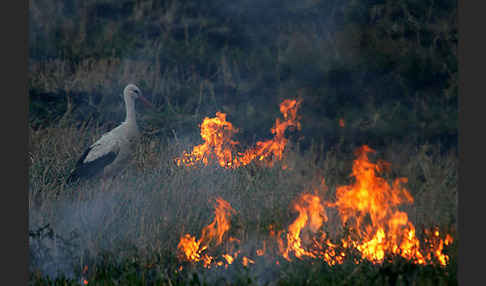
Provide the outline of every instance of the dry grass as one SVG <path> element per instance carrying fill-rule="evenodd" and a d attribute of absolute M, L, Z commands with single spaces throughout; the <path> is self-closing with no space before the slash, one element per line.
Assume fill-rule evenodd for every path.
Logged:
<path fill-rule="evenodd" d="M 304 191 L 311 192 L 317 189 L 325 199 L 332 200 L 337 185 L 349 184 L 353 155 L 334 149 L 324 152 L 316 146 L 305 152 L 301 152 L 296 145 L 288 149 L 285 161 L 290 168 L 283 170 L 278 163 L 273 169 L 251 166 L 234 170 L 226 170 L 218 167 L 182 168 L 175 166 L 172 159 L 191 147 L 190 139 L 176 141 L 145 137 L 141 142 L 132 164 L 124 174 L 115 180 L 108 190 L 102 192 L 99 183 L 93 182 L 74 187 L 62 186 L 76 160 L 76 155 L 102 133 L 102 128 L 60 126 L 31 132 L 30 152 L 31 164 L 29 175 L 29 224 L 32 231 L 49 224 L 55 234 L 75 244 L 69 257 L 60 254 L 48 263 L 38 256 L 31 266 L 53 276 L 56 269 L 62 269 L 72 276 L 74 267 L 65 270 L 65 265 L 82 265 L 84 260 L 106 252 L 115 253 L 121 259 L 133 255 L 150 257 L 155 254 L 162 255 L 168 251 L 174 253 L 180 236 L 185 233 L 199 235 L 201 229 L 212 220 L 213 202 L 216 197 L 221 197 L 229 202 L 237 212 L 232 219 L 231 234 L 250 242 L 248 247 L 255 247 L 259 237 L 267 236 L 270 223 L 277 228 L 287 227 L 295 217 L 290 207 L 293 200 Z M 457 203 L 457 155 L 453 153 L 441 154 L 432 146 L 409 147 L 403 146 L 391 146 L 386 150 L 380 151 L 373 157 L 388 160 L 392 165 L 392 172 L 386 176 L 391 180 L 397 177 L 407 177 L 409 181 L 407 187 L 415 198 L 415 205 L 404 208 L 409 214 L 412 221 L 419 229 L 436 225 L 455 231 Z M 30 249 L 33 253 L 41 251 L 41 246 L 32 244 Z M 324 177 L 327 189 L 324 193 L 321 187 L 321 181 Z M 328 225 L 327 230 L 338 230 L 338 226 Z"/>

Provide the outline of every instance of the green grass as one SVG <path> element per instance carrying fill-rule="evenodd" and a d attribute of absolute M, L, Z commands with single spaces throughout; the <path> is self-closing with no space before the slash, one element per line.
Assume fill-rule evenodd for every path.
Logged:
<path fill-rule="evenodd" d="M 261 240 L 268 238 L 269 224 L 278 229 L 286 228 L 296 217 L 290 206 L 300 193 L 319 189 L 321 178 L 325 179 L 327 191 L 321 194 L 324 199 L 332 200 L 337 186 L 349 184 L 353 155 L 345 146 L 323 149 L 315 144 L 304 151 L 291 142 L 284 158 L 289 168 L 283 171 L 279 162 L 272 169 L 251 165 L 233 171 L 213 166 L 201 168 L 182 168 L 175 165 L 172 159 L 200 142 L 189 138 L 175 140 L 144 136 L 133 161 L 125 173 L 114 181 L 110 187 L 102 192 L 97 181 L 72 187 L 62 186 L 76 160 L 76 155 L 103 132 L 104 128 L 76 127 L 61 125 L 38 131 L 31 130 L 29 185 L 29 217 L 31 262 L 30 267 L 30 285 L 77 285 L 82 275 L 93 285 L 258 285 L 262 284 L 281 285 L 390 285 L 395 281 L 397 285 L 456 285 L 457 238 L 455 234 L 457 214 L 457 154 L 451 151 L 442 153 L 439 146 L 391 145 L 372 156 L 372 160 L 383 159 L 391 163 L 391 172 L 384 177 L 391 181 L 399 176 L 410 179 L 405 186 L 415 199 L 414 205 L 402 207 L 416 227 L 418 236 L 424 228 L 439 226 L 443 231 L 452 233 L 455 241 L 447 250 L 452 260 L 447 267 L 414 265 L 397 257 L 379 266 L 364 261 L 358 265 L 348 261 L 341 265 L 331 266 L 316 260 L 305 259 L 288 262 L 280 257 L 280 266 L 276 266 L 274 260 L 257 257 L 254 264 L 246 268 L 237 261 L 227 269 L 223 267 L 208 269 L 180 261 L 177 257 L 177 244 L 181 235 L 188 233 L 199 237 L 202 228 L 213 220 L 213 202 L 216 197 L 223 197 L 237 211 L 231 219 L 230 235 L 242 240 L 241 249 L 245 251 L 259 247 Z M 338 230 L 340 225 L 324 224 L 325 231 Z M 227 244 L 210 251 L 221 254 Z M 84 266 L 89 270 L 82 274 Z M 177 271 L 182 264 L 183 270 Z"/>
<path fill-rule="evenodd" d="M 313 261 L 298 261 L 290 263 L 282 263 L 279 267 L 272 265 L 262 265 L 246 268 L 241 265 L 232 265 L 231 269 L 221 270 L 192 268 L 178 272 L 173 265 L 177 261 L 165 259 L 154 260 L 155 265 L 133 259 L 120 262 L 105 261 L 93 267 L 96 268 L 82 278 L 88 280 L 90 285 L 219 285 L 457 285 L 456 278 L 456 270 L 451 266 L 444 268 L 429 266 L 418 266 L 399 260 L 379 266 L 364 262 L 357 266 L 352 263 L 346 263 L 333 267 Z M 34 285 L 78 285 L 76 280 L 61 278 L 54 280 L 33 275 Z"/>

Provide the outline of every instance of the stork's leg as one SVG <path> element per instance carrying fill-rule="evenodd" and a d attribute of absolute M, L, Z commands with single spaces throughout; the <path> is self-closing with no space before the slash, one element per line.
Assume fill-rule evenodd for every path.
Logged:
<path fill-rule="evenodd" d="M 104 192 L 106 191 L 108 184 L 108 178 L 106 177 L 102 177 L 101 182 L 101 191 Z"/>
<path fill-rule="evenodd" d="M 103 178 L 102 177 L 100 181 L 101 183 L 101 191 L 104 191 L 105 187 L 105 179 Z"/>

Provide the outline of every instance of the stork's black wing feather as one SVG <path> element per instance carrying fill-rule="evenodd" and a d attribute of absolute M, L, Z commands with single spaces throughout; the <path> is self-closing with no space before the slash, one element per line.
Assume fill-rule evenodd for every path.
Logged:
<path fill-rule="evenodd" d="M 84 161 L 93 147 L 90 147 L 84 152 L 76 164 L 75 168 L 70 175 L 67 180 L 67 184 L 70 184 L 79 180 L 88 179 L 98 174 L 103 171 L 104 167 L 112 163 L 115 159 L 118 153 L 116 152 L 109 152 L 92 161 L 85 163 Z"/>

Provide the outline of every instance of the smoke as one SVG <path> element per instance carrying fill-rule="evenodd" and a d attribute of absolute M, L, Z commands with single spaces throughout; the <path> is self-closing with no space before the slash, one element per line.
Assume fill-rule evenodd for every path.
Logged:
<path fill-rule="evenodd" d="M 277 246 L 270 228 L 276 231 L 287 229 L 298 215 L 292 207 L 294 201 L 303 192 L 319 189 L 322 183 L 320 179 L 325 178 L 329 191 L 320 194 L 326 197 L 332 196 L 337 183 L 342 186 L 336 173 L 348 172 L 341 159 L 332 154 L 327 154 L 326 165 L 323 169 L 316 168 L 309 157 L 291 153 L 289 165 L 293 170 L 282 170 L 278 165 L 273 168 L 260 168 L 253 166 L 232 170 L 211 166 L 200 168 L 177 168 L 171 160 L 176 156 L 169 151 L 160 158 L 161 164 L 153 170 L 140 172 L 130 170 L 104 189 L 95 181 L 82 186 L 67 189 L 56 198 L 47 192 L 38 204 L 29 208 L 31 271 L 53 278 L 63 276 L 73 279 L 79 278 L 85 265 L 92 269 L 93 263 L 102 263 L 101 255 L 109 253 L 116 258 L 115 267 L 126 258 L 141 257 L 150 261 L 152 254 L 173 255 L 156 267 L 163 270 L 178 268 L 184 262 L 172 260 L 178 251 L 177 246 L 182 236 L 188 234 L 200 240 L 202 229 L 214 220 L 214 201 L 218 196 L 227 201 L 236 212 L 231 217 L 231 224 L 222 246 L 208 249 L 219 261 L 223 261 L 222 253 L 233 254 L 240 251 L 236 260 L 232 265 L 201 269 L 200 264 L 193 265 L 189 263 L 184 265 L 185 274 L 195 273 L 202 279 L 216 283 L 222 280 L 236 284 L 243 279 L 249 278 L 255 283 L 264 285 L 273 281 L 287 270 L 281 266 L 288 263 L 279 255 L 272 255 L 272 248 Z M 340 231 L 338 214 L 326 208 L 329 221 L 324 224 L 325 232 L 330 232 L 329 238 L 334 239 L 333 234 Z M 418 214 L 437 224 L 445 216 L 433 215 L 429 211 Z M 268 255 L 258 256 L 256 250 L 261 249 L 263 241 L 267 242 Z M 256 262 L 246 267 L 241 264 L 244 255 Z M 417 196 L 417 208 L 431 209 Z M 419 162 L 416 156 L 410 159 L 410 153 L 404 152 L 410 161 Z M 237 238 L 241 242 L 230 242 L 229 237 Z M 280 267 L 276 263 L 276 259 L 281 261 Z M 408 177 L 413 181 L 413 173 Z M 445 213 L 443 206 L 439 211 Z"/>
<path fill-rule="evenodd" d="M 117 190 L 109 192 L 101 192 L 97 189 L 91 189 L 71 190 L 85 193 L 89 198 L 78 198 L 82 195 L 71 193 L 71 199 L 66 194 L 54 202 L 44 202 L 45 205 L 38 208 L 31 208 L 29 212 L 30 216 L 30 225 L 31 232 L 37 234 L 30 237 L 31 260 L 31 268 L 39 270 L 47 276 L 55 278 L 60 275 L 70 278 L 74 277 L 76 269 L 85 257 L 95 256 L 102 251 L 113 251 L 124 240 L 128 239 L 127 235 L 130 231 L 126 224 L 129 215 L 127 211 L 133 208 L 140 208 L 142 203 L 136 196 L 126 197 L 126 190 Z M 125 210 L 122 206 L 128 207 Z"/>
<path fill-rule="evenodd" d="M 136 192 L 145 186 L 139 183 L 137 187 L 132 183 L 123 181 L 114 181 L 108 190 L 102 191 L 101 186 L 93 184 L 77 187 L 67 190 L 56 199 L 46 200 L 40 205 L 29 209 L 31 234 L 30 238 L 31 260 L 31 267 L 51 277 L 57 277 L 61 275 L 72 278 L 82 265 L 83 259 L 94 258 L 104 252 L 118 253 L 123 257 L 128 245 L 138 248 L 143 248 L 148 239 L 155 239 L 148 233 L 142 231 L 143 227 L 148 226 L 163 217 L 167 209 L 161 208 L 157 210 L 153 208 L 155 204 L 148 201 L 154 199 L 154 194 L 148 197 Z"/>
<path fill-rule="evenodd" d="M 125 258 L 142 255 L 149 259 L 151 255 L 168 251 L 174 255 L 177 251 L 177 245 L 181 236 L 188 233 L 198 237 L 203 227 L 209 224 L 214 216 L 214 199 L 219 196 L 230 203 L 237 212 L 232 219 L 231 230 L 252 233 L 255 227 L 265 219 L 275 215 L 285 220 L 288 215 L 287 209 L 295 194 L 301 190 L 300 186 L 310 178 L 282 177 L 280 169 L 260 169 L 256 174 L 254 168 L 246 168 L 238 170 L 227 170 L 213 165 L 202 168 L 178 168 L 161 158 L 163 163 L 152 171 L 141 173 L 131 170 L 102 189 L 99 182 L 95 181 L 69 189 L 55 197 L 48 193 L 42 193 L 38 203 L 32 204 L 29 210 L 29 228 L 31 232 L 29 248 L 31 255 L 30 268 L 32 272 L 39 271 L 44 276 L 78 278 L 85 266 L 97 261 L 102 253 L 114 253 L 120 262 Z M 243 251 L 257 248 L 256 238 L 245 243 Z"/>

